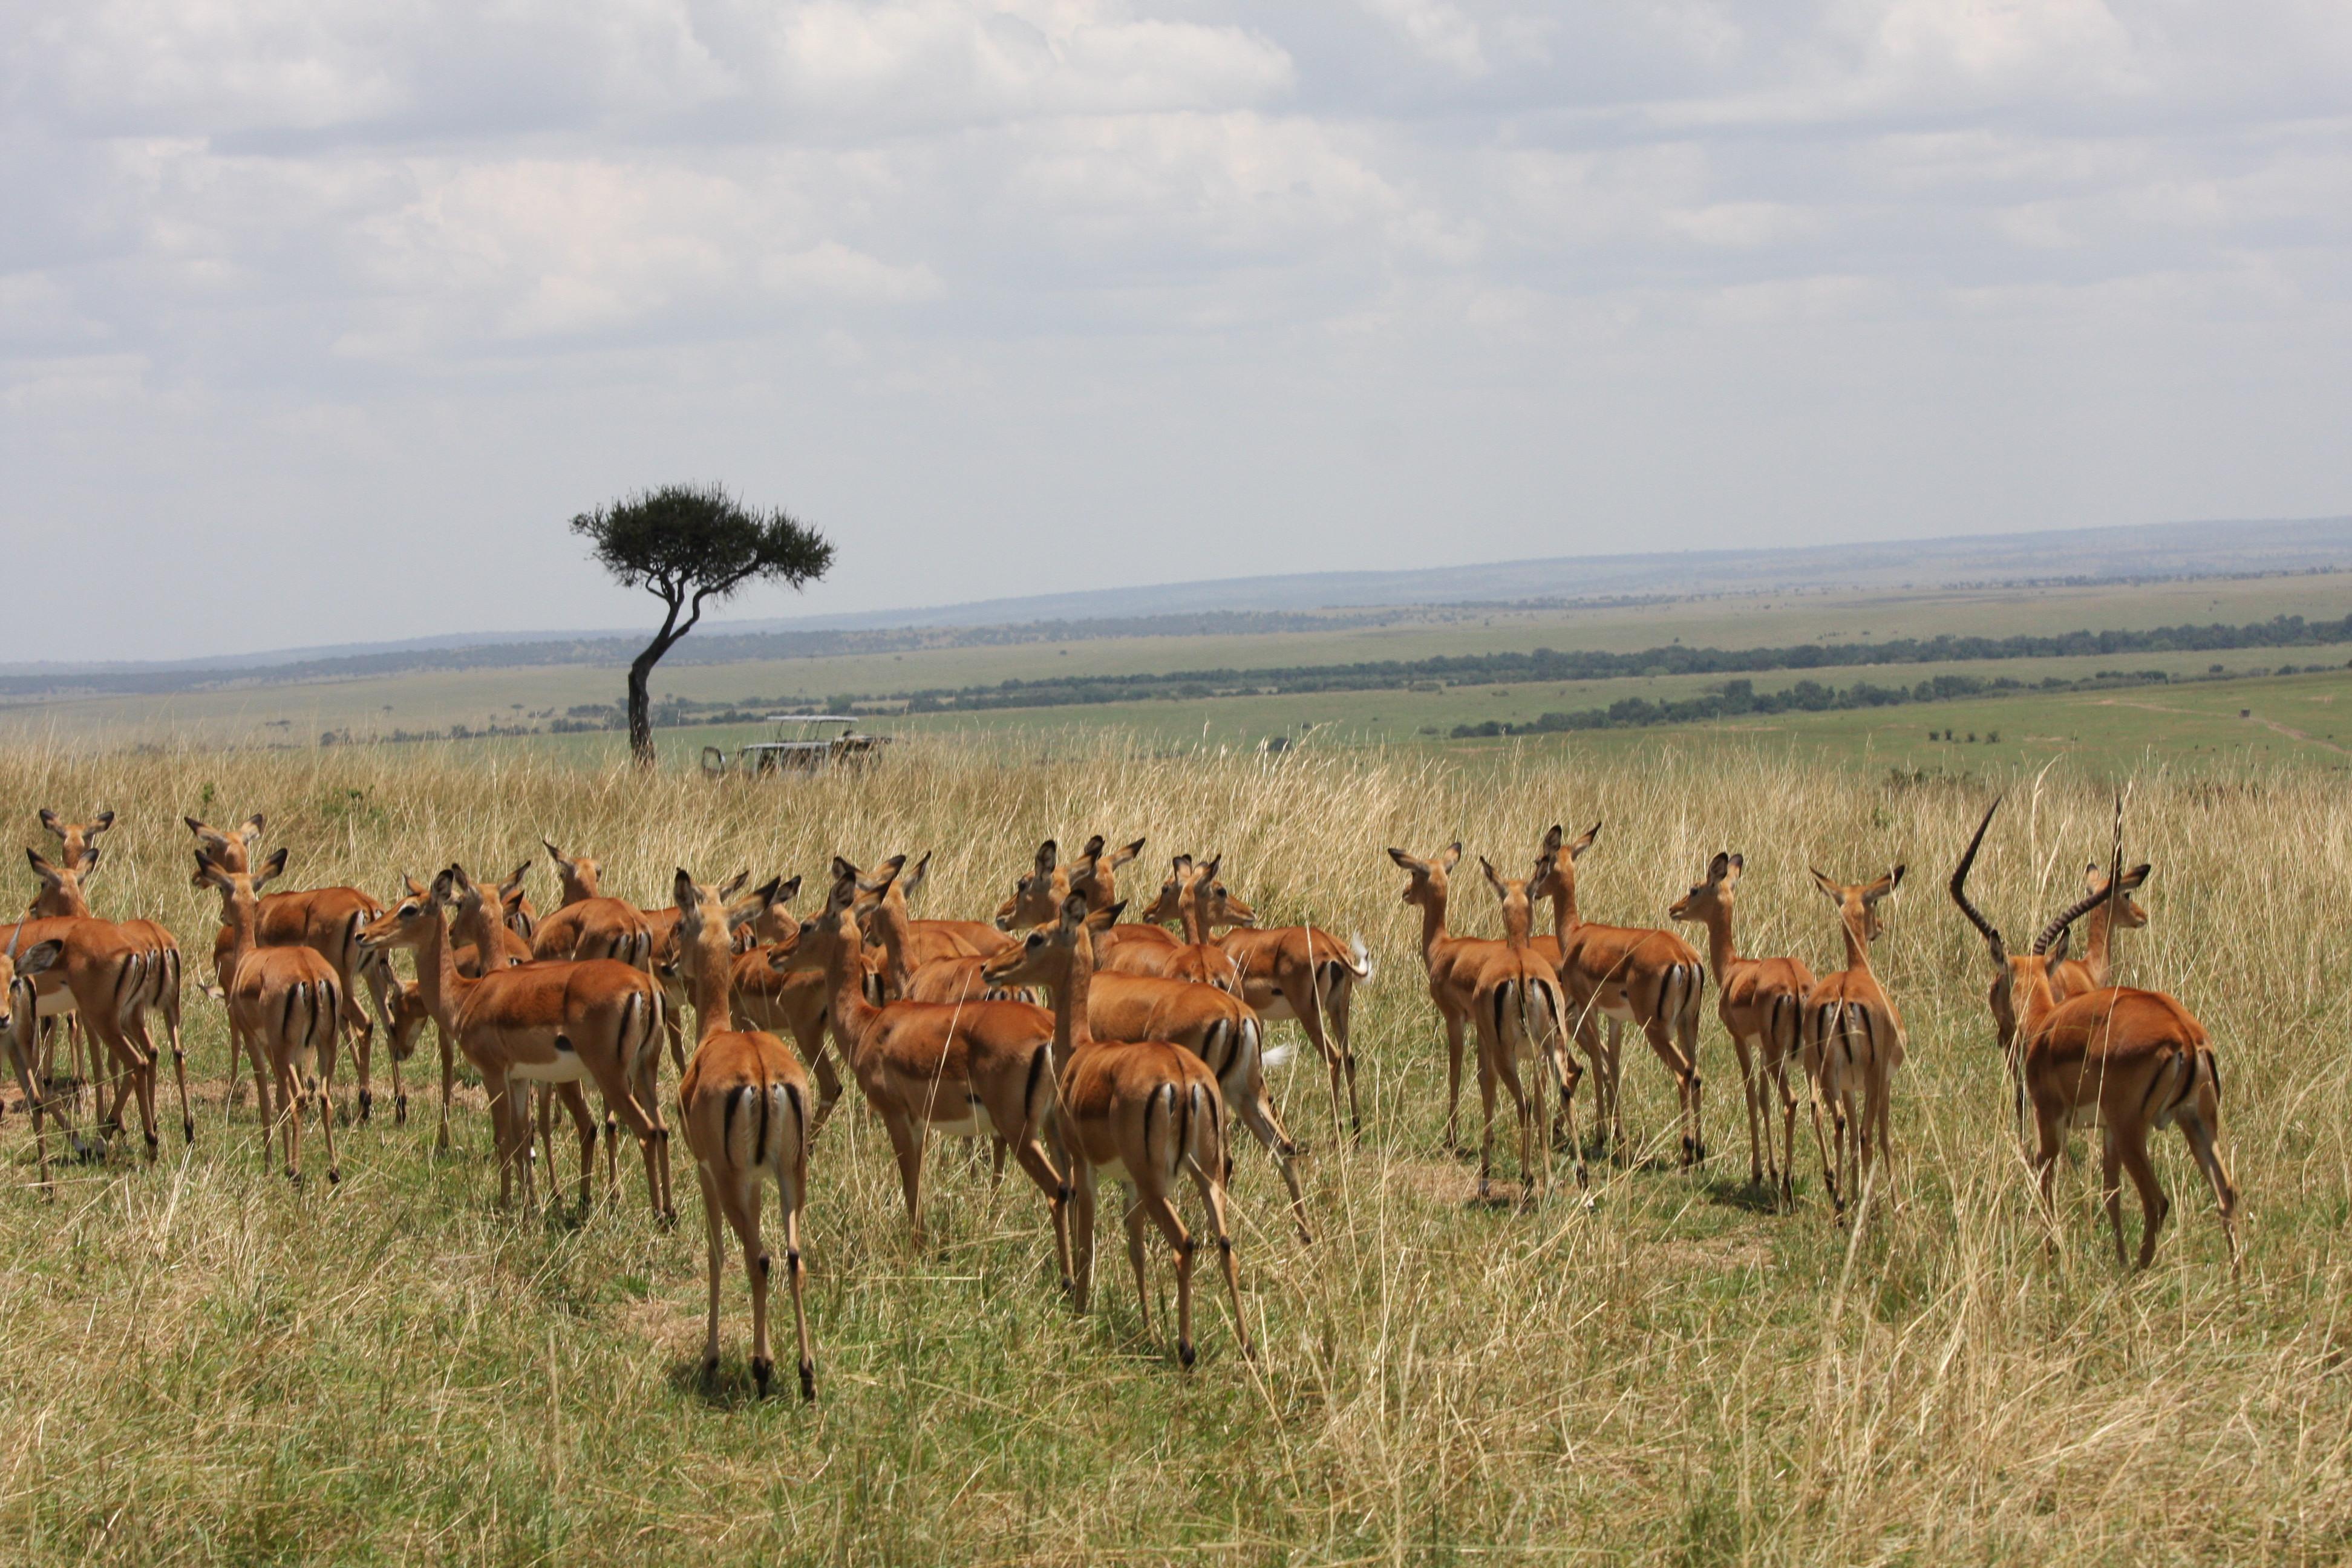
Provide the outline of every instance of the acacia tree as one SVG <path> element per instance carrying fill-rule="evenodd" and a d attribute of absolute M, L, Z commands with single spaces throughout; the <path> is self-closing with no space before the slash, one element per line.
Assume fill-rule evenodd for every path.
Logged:
<path fill-rule="evenodd" d="M 572 519 L 571 530 L 591 542 L 593 557 L 625 585 L 644 587 L 664 602 L 666 617 L 653 639 L 630 665 L 627 682 L 629 738 L 634 760 L 641 766 L 654 763 L 647 682 L 655 664 L 696 626 L 708 601 L 722 602 L 754 582 L 780 581 L 796 589 L 823 577 L 834 561 L 834 545 L 821 533 L 778 509 L 766 514 L 747 508 L 720 486 L 671 486 L 632 495 Z"/>

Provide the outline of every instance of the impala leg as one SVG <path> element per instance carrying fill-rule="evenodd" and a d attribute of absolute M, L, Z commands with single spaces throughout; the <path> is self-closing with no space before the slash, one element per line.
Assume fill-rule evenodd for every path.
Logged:
<path fill-rule="evenodd" d="M 2101 1154 L 2101 1194 L 2102 1205 L 2110 1222 L 2116 1260 L 2120 1267 L 2128 1263 L 2128 1257 L 2122 1228 L 2120 1171 L 2122 1161 L 2121 1140 L 2112 1129 L 2105 1129 Z"/>
<path fill-rule="evenodd" d="M 1582 1076 L 1570 1053 L 1564 1037 L 1554 1036 L 1550 1049 L 1552 1068 L 1559 1097 L 1559 1113 L 1569 1146 L 1572 1152 L 1579 1188 L 1589 1188 L 1589 1174 L 1584 1149 L 1576 1118 L 1574 1097 Z"/>
<path fill-rule="evenodd" d="M 1698 1079 L 1694 1065 L 1673 1038 L 1664 1019 L 1654 1016 L 1642 1024 L 1642 1033 L 1675 1081 L 1682 1130 L 1681 1165 L 1687 1170 L 1700 1155 L 1701 1148 L 1697 1113 Z"/>
<path fill-rule="evenodd" d="M 1351 988 L 1349 983 L 1335 984 L 1328 999 L 1321 999 L 1322 1020 L 1345 1066 L 1349 1115 L 1356 1136 L 1360 1139 L 1361 1119 L 1357 1079 L 1357 1062 L 1352 1050 L 1351 1011 Z M 1312 992 L 1314 976 L 1311 965 L 1308 972 L 1308 983 Z"/>
<path fill-rule="evenodd" d="M 1491 1195 L 1491 1163 L 1496 1090 L 1495 1060 L 1497 1054 L 1482 1015 L 1478 1026 L 1477 1068 L 1483 1115 L 1476 1194 L 1483 1200 Z"/>
<path fill-rule="evenodd" d="M 126 1034 L 138 1054 L 138 1065 L 131 1080 L 137 1095 L 146 1156 L 151 1163 L 156 1159 L 160 1142 L 157 1131 L 159 1124 L 158 1101 L 159 1055 L 150 1036 L 142 1012 L 133 1012 L 127 1020 Z"/>
<path fill-rule="evenodd" d="M 751 1366 L 757 1392 L 763 1399 L 768 1394 L 773 1372 L 768 1325 L 768 1296 L 772 1264 L 760 1235 L 761 1177 L 756 1171 L 738 1175 L 725 1212 L 742 1249 L 752 1302 L 753 1344 Z"/>
<path fill-rule="evenodd" d="M 1177 1285 L 1178 1312 L 1178 1353 L 1181 1365 L 1190 1369 L 1197 1359 L 1192 1327 L 1192 1279 L 1195 1246 L 1168 1194 L 1160 1192 L 1142 1200 L 1132 1212 L 1131 1233 L 1136 1238 L 1135 1251 L 1140 1256 L 1140 1219 L 1147 1215 L 1156 1222 L 1171 1247 Z"/>
<path fill-rule="evenodd" d="M 284 1157 L 284 1172 L 289 1181 L 299 1184 L 300 1180 L 299 1146 L 301 1126 L 308 1106 L 289 1056 L 281 1057 L 276 1064 L 275 1072 L 278 1132 Z"/>
<path fill-rule="evenodd" d="M 552 1121 L 553 1110 L 562 1087 L 552 1083 L 542 1083 L 535 1086 L 530 1096 L 536 1113 L 536 1128 L 532 1148 L 532 1158 L 535 1164 L 541 1157 L 541 1151 L 544 1150 L 544 1160 L 549 1172 L 551 1194 L 561 1190 L 552 1141 Z"/>
<path fill-rule="evenodd" d="M 173 1062 L 178 1100 L 183 1118 L 184 1142 L 193 1145 L 194 1127 L 187 1079 L 185 1052 L 182 1032 L 181 1018 L 176 998 L 173 998 L 161 1009 Z"/>
<path fill-rule="evenodd" d="M 13 1033 L 6 1037 L 5 1047 L 11 1067 L 19 1083 L 32 1123 L 37 1149 L 40 1186 L 46 1194 L 52 1192 L 44 1122 L 44 1096 L 36 1090 L 34 1074 L 27 1062 L 17 1035 Z"/>
<path fill-rule="evenodd" d="M 319 1109 L 321 1135 L 326 1152 L 328 1180 L 331 1185 L 340 1182 L 339 1162 L 332 1136 L 332 1103 L 331 1077 L 315 1080 L 311 1086 L 311 1094 Z"/>
<path fill-rule="evenodd" d="M 1741 1076 L 1744 1105 L 1751 1153 L 1750 1186 L 1761 1186 L 1765 1181 L 1768 1163 L 1764 1144 L 1769 1134 L 1762 1102 L 1763 1086 L 1759 1078 L 1754 1058 L 1754 1050 L 1748 1038 L 1734 1030 L 1730 1034 Z"/>
<path fill-rule="evenodd" d="M 353 1048 L 358 1076 L 358 1120 L 363 1122 L 372 1119 L 372 1060 L 374 1034 L 373 1024 L 355 995 L 348 988 L 344 998 L 342 1021 L 353 1034 Z"/>
<path fill-rule="evenodd" d="M 1825 1135 L 1822 1120 L 1823 1100 L 1832 1096 L 1815 1075 L 1807 1073 L 1808 1099 L 1810 1113 L 1822 1168 L 1824 1189 L 1831 1199 L 1835 1212 L 1843 1214 L 1846 1196 L 1838 1184 L 1829 1138 Z"/>
<path fill-rule="evenodd" d="M 1493 1074 L 1507 1090 L 1513 1101 L 1519 1137 L 1519 1164 L 1522 1186 L 1522 1201 L 1531 1207 L 1538 1196 L 1541 1184 L 1533 1146 L 1534 1133 L 1533 1109 L 1520 1079 L 1515 1043 L 1506 1037 L 1497 1041 L 1497 1048 L 1493 1053 Z"/>
<path fill-rule="evenodd" d="M 446 1151 L 451 1146 L 449 1125 L 456 1072 L 455 1044 L 449 1033 L 442 1028 L 436 1019 L 436 1029 L 441 1066 L 441 1089 L 439 1119 L 435 1145 L 436 1150 Z"/>
<path fill-rule="evenodd" d="M 1458 1151 L 1462 1147 L 1456 1133 L 1463 1060 L 1466 1029 L 1465 1019 L 1447 1008 L 1443 1014 L 1447 1040 L 1447 1112 L 1444 1142 L 1448 1152 Z"/>
<path fill-rule="evenodd" d="M 803 1401 L 813 1401 L 814 1394 L 814 1363 L 804 1302 L 805 1267 L 801 1247 L 801 1222 L 804 1188 L 804 1158 L 791 1171 L 780 1172 L 779 1202 L 784 1231 L 787 1280 L 793 1301 L 796 1330 L 798 1358 L 797 1366 Z M 796 1141 L 796 1149 L 805 1148 L 805 1135 Z"/>
<path fill-rule="evenodd" d="M 1296 1168 L 1297 1148 L 1282 1127 L 1260 1072 L 1253 1061 L 1246 1079 L 1226 1094 L 1235 1115 L 1248 1131 L 1274 1156 L 1291 1200 L 1293 1216 L 1302 1242 L 1312 1243 L 1313 1237 L 1307 1223 L 1301 1184 Z M 1448 1145 L 1453 1145 L 1453 1134 L 1449 1126 Z"/>
<path fill-rule="evenodd" d="M 2121 1135 L 2111 1141 L 2136 1188 L 2142 1209 L 2142 1234 L 2136 1268 L 2145 1270 L 2151 1264 L 2170 1205 L 2154 1169 L 2143 1131 L 2139 1136 Z M 2111 1196 L 2111 1212 L 2119 1217 L 2121 1204 Z"/>
<path fill-rule="evenodd" d="M 923 1130 L 908 1124 L 903 1117 L 895 1115 L 886 1119 L 900 1174 L 903 1193 L 914 1245 L 919 1253 L 925 1247 L 926 1238 L 920 1206 L 920 1185 L 925 1138 Z"/>
<path fill-rule="evenodd" d="M 717 1182 L 709 1167 L 698 1162 L 697 1167 L 704 1205 L 706 1222 L 708 1298 L 706 1344 L 701 1371 L 706 1382 L 715 1380 L 720 1359 L 720 1297 L 724 1266 L 719 1194 Z"/>
<path fill-rule="evenodd" d="M 2234 1224 L 2237 1192 L 2217 1148 L 2218 1100 L 2207 1094 L 2199 1098 L 2210 1102 L 2188 1109 L 2178 1117 L 2195 1160 L 2212 1187 L 2234 1274 L 2239 1267 L 2239 1250 Z"/>
<path fill-rule="evenodd" d="M 1192 1174 L 1206 1213 L 1210 1237 L 1220 1252 L 1222 1268 L 1233 1308 L 1238 1345 L 1244 1358 L 1254 1358 L 1254 1350 L 1239 1295 L 1235 1249 L 1226 1212 L 1224 1184 L 1195 1163 Z"/>
<path fill-rule="evenodd" d="M 512 1158 L 514 1084 L 504 1073 L 485 1069 L 484 1073 L 499 1184 L 499 1206 L 506 1209 L 511 1202 L 513 1180 Z"/>
<path fill-rule="evenodd" d="M 1129 1184 L 1125 1189 L 1124 1216 L 1128 1251 L 1138 1292 L 1139 1312 L 1146 1336 L 1151 1332 L 1151 1314 L 1143 1238 L 1147 1217 L 1142 1198 L 1134 1187 Z"/>
<path fill-rule="evenodd" d="M 1793 1211 L 1793 1171 L 1796 1099 L 1788 1080 L 1787 1064 L 1784 1058 L 1776 1064 L 1771 1075 L 1774 1089 L 1780 1101 L 1781 1115 L 1781 1133 L 1777 1153 L 1778 1166 L 1776 1179 L 1782 1206 Z"/>
<path fill-rule="evenodd" d="M 1013 1150 L 1015 1160 L 1045 1196 L 1055 1236 L 1057 1269 L 1066 1289 L 1072 1275 L 1066 1207 L 1069 1188 L 1056 1170 L 1044 1143 L 1033 1134 Z"/>
<path fill-rule="evenodd" d="M 842 1095 L 843 1086 L 826 1043 L 826 1030 L 821 1019 L 814 1031 L 814 1036 L 795 1036 L 800 1058 L 808 1067 L 815 1080 L 818 1091 L 818 1104 L 808 1129 L 808 1135 L 812 1139 L 833 1112 Z"/>
<path fill-rule="evenodd" d="M 1081 1154 L 1072 1154 L 1072 1295 L 1075 1310 L 1084 1314 L 1087 1308 L 1095 1251 L 1097 1223 L 1097 1175 L 1094 1168 Z"/>

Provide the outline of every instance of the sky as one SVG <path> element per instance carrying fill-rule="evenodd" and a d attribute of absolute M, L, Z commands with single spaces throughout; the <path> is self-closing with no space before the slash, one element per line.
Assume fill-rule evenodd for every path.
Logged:
<path fill-rule="evenodd" d="M 461 632 L 649 624 L 653 601 L 604 580 L 565 528 L 572 514 L 652 484 L 712 480 L 820 527 L 839 547 L 826 583 L 741 595 L 730 617 L 832 612 L 1209 576 L 2352 510 L 2352 7 L 2340 0 L 2102 4 L 2097 0 L 1685 0 L 1569 5 L 1468 0 L 738 4 L 726 0 L 98 0 L 20 4 L 0 8 L 0 523 L 17 577 L 0 624 L 0 660 L 168 658 Z"/>

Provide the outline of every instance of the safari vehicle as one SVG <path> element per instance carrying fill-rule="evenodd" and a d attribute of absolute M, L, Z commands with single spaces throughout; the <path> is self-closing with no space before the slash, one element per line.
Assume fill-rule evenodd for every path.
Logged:
<path fill-rule="evenodd" d="M 786 773 L 814 773 L 835 767 L 863 769 L 895 738 L 860 731 L 856 715 L 810 713 L 769 715 L 768 721 L 773 727 L 773 739 L 743 743 L 731 756 L 717 745 L 702 748 L 701 767 L 709 776 L 721 777 L 731 772 L 752 776 Z"/>

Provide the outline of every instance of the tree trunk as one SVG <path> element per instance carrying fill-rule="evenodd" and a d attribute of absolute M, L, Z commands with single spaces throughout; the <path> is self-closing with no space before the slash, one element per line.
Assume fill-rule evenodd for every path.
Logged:
<path fill-rule="evenodd" d="M 656 639 L 632 661 L 627 679 L 628 732 L 633 762 L 640 768 L 653 768 L 657 760 L 651 731 L 648 686 L 651 670 L 666 650 L 667 645 Z"/>

